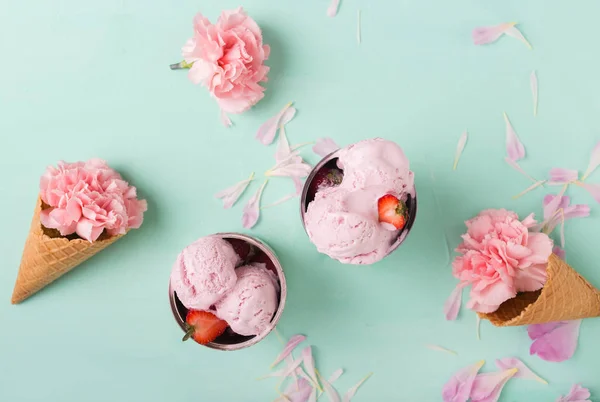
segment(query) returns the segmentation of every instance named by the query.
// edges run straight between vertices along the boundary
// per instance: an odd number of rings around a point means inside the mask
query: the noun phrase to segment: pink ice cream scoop
[[[403,202],[415,197],[414,175],[409,169],[409,162],[400,147],[392,142],[378,138],[358,142],[337,152],[337,167],[343,170],[343,179],[338,186],[319,188],[304,215],[305,228],[311,240],[319,251],[344,263],[357,264],[371,264],[379,261],[395,249],[400,231],[389,225],[379,222],[378,209],[378,200],[389,193]]]
[[[258,335],[267,330],[278,307],[278,284],[275,275],[266,268],[265,264],[259,262],[237,268],[237,283],[223,298],[216,303],[216,315],[227,322],[233,331],[241,335]]]
[[[223,239],[215,236],[209,236],[200,239],[186,247],[179,255],[171,273],[171,285],[183,305],[190,309],[207,310],[235,286],[237,279],[235,268],[242,260],[236,253],[230,243]]]

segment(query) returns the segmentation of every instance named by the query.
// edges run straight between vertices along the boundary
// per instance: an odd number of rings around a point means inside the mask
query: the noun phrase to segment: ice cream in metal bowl
[[[287,291],[284,273],[278,258],[270,247],[258,239],[240,233],[220,233],[201,238],[188,246],[180,253],[173,267],[169,283],[169,300],[175,320],[185,333],[186,337],[213,349],[230,351],[242,349],[254,345],[266,337],[275,327],[284,309]]]
[[[417,200],[413,173],[409,169],[409,163],[401,148],[393,142],[377,138],[362,141],[336,151],[322,159],[315,167],[305,182],[300,203],[302,223],[311,241],[319,251],[343,263],[362,265],[372,264],[382,259],[397,249],[405,240],[415,221],[417,210]]]

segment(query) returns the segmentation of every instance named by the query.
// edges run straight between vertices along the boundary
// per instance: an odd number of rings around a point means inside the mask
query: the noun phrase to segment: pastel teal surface
[[[503,163],[505,135],[502,112],[506,110],[528,153],[522,168],[539,179],[553,166],[585,170],[591,149],[600,138],[600,61],[597,30],[598,1],[440,0],[342,0],[338,17],[326,17],[328,1],[248,0],[240,2],[264,30],[265,41],[272,46],[267,97],[249,113],[232,117],[236,126],[227,130],[220,122],[218,108],[205,89],[190,84],[184,72],[171,72],[167,65],[181,60],[180,48],[192,33],[191,17],[199,10],[215,22],[221,10],[240,6],[239,0],[208,1],[128,0],[50,0],[37,2],[0,0],[0,160],[2,171],[0,302],[0,402],[54,401],[257,402],[275,399],[274,381],[257,382],[282,346],[274,334],[250,349],[227,354],[180,341],[182,334],[172,318],[166,294],[170,269],[180,249],[200,236],[223,231],[244,231],[266,240],[280,256],[288,281],[288,302],[278,329],[285,337],[304,332],[315,349],[317,365],[325,376],[340,367],[347,370],[338,383],[340,391],[348,388],[369,372],[375,373],[354,398],[355,402],[439,401],[442,386],[456,369],[486,358],[485,371],[493,371],[493,359],[518,355],[551,385],[521,380],[509,381],[500,401],[552,401],[580,381],[600,399],[600,319],[584,320],[577,355],[563,364],[548,363],[528,354],[530,343],[525,328],[496,329],[484,321],[479,342],[475,337],[475,315],[464,309],[456,322],[445,322],[441,307],[454,286],[444,232],[455,247],[464,228],[463,221],[483,209],[502,207],[540,215],[543,195],[559,188],[539,189],[517,200],[510,198],[532,183]],[[302,229],[296,200],[264,211],[259,223],[251,232],[241,229],[242,206],[273,162],[274,146],[266,148],[253,138],[258,126],[292,100],[299,112],[286,130],[292,144],[329,136],[342,145],[378,135],[399,142],[412,162],[419,196],[419,213],[414,230],[399,251],[372,267],[345,266],[317,253]],[[13,307],[9,302],[38,189],[38,178],[48,164],[102,157],[126,176],[150,203],[143,226],[24,303]],[[567,222],[566,233],[568,261],[600,288],[600,207],[580,187],[568,190],[574,201],[592,205],[592,218]],[[508,36],[489,46],[475,47],[470,36],[473,27],[515,20],[534,47],[533,51]],[[259,178],[233,210],[224,210],[212,194],[248,176],[254,170]],[[289,179],[272,179],[264,191],[264,204],[273,202],[294,189]],[[534,118],[528,75],[536,69],[540,88],[539,116]],[[451,171],[456,144],[462,131],[469,130],[470,137],[457,171]],[[428,350],[424,344],[437,344],[458,351],[458,357]],[[362,12],[362,44],[356,41],[357,9]],[[319,159],[306,147],[304,154],[313,164]],[[600,183],[600,171],[589,179]]]

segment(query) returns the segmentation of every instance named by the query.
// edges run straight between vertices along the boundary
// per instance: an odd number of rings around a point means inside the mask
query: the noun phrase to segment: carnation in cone
[[[546,234],[529,232],[529,228],[537,224],[532,214],[521,221],[516,213],[503,209],[499,210],[485,210],[474,218],[466,222],[467,233],[462,236],[463,242],[456,250],[462,254],[453,261],[453,275],[466,285],[471,285],[470,298],[466,306],[480,313],[488,313],[496,311],[503,302],[516,296],[518,292],[529,292],[541,289],[547,280],[546,269],[548,260],[552,252],[553,242]]]
[[[194,29],[194,34],[182,48],[182,53],[186,63],[192,65],[189,74],[189,79],[196,84],[201,84],[207,88],[218,103],[223,112],[236,114],[244,112],[254,105],[264,97],[264,88],[258,84],[267,81],[268,67],[264,65],[264,61],[268,59],[270,50],[269,45],[263,45],[262,31],[254,20],[247,15],[240,6],[236,10],[223,11],[216,24],[213,24],[201,14],[197,14],[193,21]]]

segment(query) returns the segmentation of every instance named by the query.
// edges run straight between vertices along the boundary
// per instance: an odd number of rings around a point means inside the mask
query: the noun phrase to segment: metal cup
[[[337,163],[339,150],[337,150],[323,158],[313,169],[306,179],[301,196],[300,209],[300,214],[303,227],[306,233],[305,216],[309,203],[313,201],[313,199],[308,199],[310,185],[319,171],[324,168],[330,169],[333,168],[337,168]],[[416,189],[415,189],[413,198],[410,194],[406,203],[408,210],[408,220],[405,226],[398,234],[398,235],[390,245],[390,247],[386,255],[387,256],[397,249],[404,241],[412,228],[416,218],[417,212],[417,202]]]
[[[282,314],[285,304],[287,293],[287,289],[285,277],[282,267],[274,251],[267,245],[256,238],[239,233],[219,233],[212,235],[225,239],[235,239],[242,240],[255,247],[269,258],[273,264],[274,268],[273,272],[277,277],[280,287],[278,307],[273,317],[269,326],[263,333],[253,336],[244,336],[234,333],[229,327],[225,333],[205,346],[212,349],[228,351],[240,350],[251,346],[257,343],[263,339],[274,329]],[[173,290],[169,280],[169,301],[174,318],[184,333],[186,332],[185,319],[188,310],[180,301]]]

